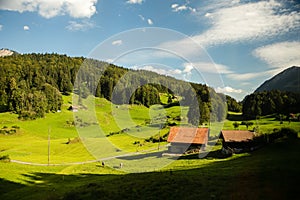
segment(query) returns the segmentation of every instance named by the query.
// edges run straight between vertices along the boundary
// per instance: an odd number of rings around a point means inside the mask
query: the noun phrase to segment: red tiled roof
[[[254,133],[249,131],[237,130],[222,130],[221,133],[223,136],[225,142],[242,142],[252,140],[254,136]]]
[[[178,143],[198,144],[206,144],[208,139],[208,135],[209,129],[207,128],[202,128],[182,127],[171,127],[167,141],[167,142]]]

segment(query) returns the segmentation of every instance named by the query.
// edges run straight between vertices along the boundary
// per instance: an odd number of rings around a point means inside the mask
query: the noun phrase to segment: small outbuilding
[[[189,150],[194,149],[200,149],[204,150],[207,145],[209,133],[209,128],[203,128],[183,127],[171,127],[167,141],[168,142],[170,143],[169,149],[169,152],[174,153],[184,153]]]
[[[222,147],[223,145],[222,151],[225,153],[238,153],[251,150],[253,147],[253,141],[255,134],[254,132],[243,130],[222,130],[220,136],[220,137],[223,141],[222,142]]]
[[[78,106],[71,105],[68,109],[69,111],[78,112],[79,108]]]

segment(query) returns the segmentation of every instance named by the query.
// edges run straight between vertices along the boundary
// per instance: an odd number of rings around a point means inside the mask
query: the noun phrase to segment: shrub
[[[168,126],[176,126],[178,124],[175,122],[168,122]]]
[[[2,155],[4,156],[0,156],[0,161],[5,162],[10,162],[10,158],[9,155]]]
[[[16,129],[20,129],[20,127],[16,125],[13,125],[12,128]]]
[[[294,129],[288,128],[281,128],[281,130],[279,130],[283,133],[281,133],[282,135],[287,137],[290,138],[298,138],[298,134]]]

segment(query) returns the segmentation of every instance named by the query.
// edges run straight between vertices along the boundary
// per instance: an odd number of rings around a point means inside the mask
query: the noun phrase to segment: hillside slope
[[[281,72],[270,79],[266,81],[255,90],[255,92],[267,91],[276,90],[287,91],[300,93],[300,67],[294,66],[293,66]]]

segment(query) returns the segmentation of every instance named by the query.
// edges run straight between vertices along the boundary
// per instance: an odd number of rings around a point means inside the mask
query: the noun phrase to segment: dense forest
[[[245,97],[243,101],[243,114],[245,118],[254,118],[258,116],[260,116],[277,113],[278,114],[288,115],[291,113],[299,113],[300,111],[300,94],[291,92],[275,90],[271,90],[273,91],[256,92],[251,94]]]
[[[196,124],[206,122],[210,120],[222,120],[226,115],[225,101],[222,95],[218,94],[211,88],[205,85],[185,82],[168,76],[160,75],[156,73],[142,70],[131,70],[93,59],[86,59],[82,57],[71,57],[52,53],[54,54],[18,54],[0,58],[0,112],[9,111],[17,113],[21,119],[32,119],[44,116],[46,112],[55,112],[61,109],[62,101],[62,95],[69,95],[73,92],[79,95],[78,105],[82,103],[82,99],[91,95],[104,98],[116,104],[121,104],[125,103],[134,104],[141,104],[148,107],[154,104],[160,104],[160,93],[167,93],[171,97],[180,96],[182,100],[179,104],[191,107],[189,114],[192,124]],[[197,105],[198,114],[191,113]],[[168,102],[172,104],[172,99]]]
[[[242,112],[242,102],[238,102],[233,98],[227,95],[226,96],[227,107],[228,111],[237,112]]]

